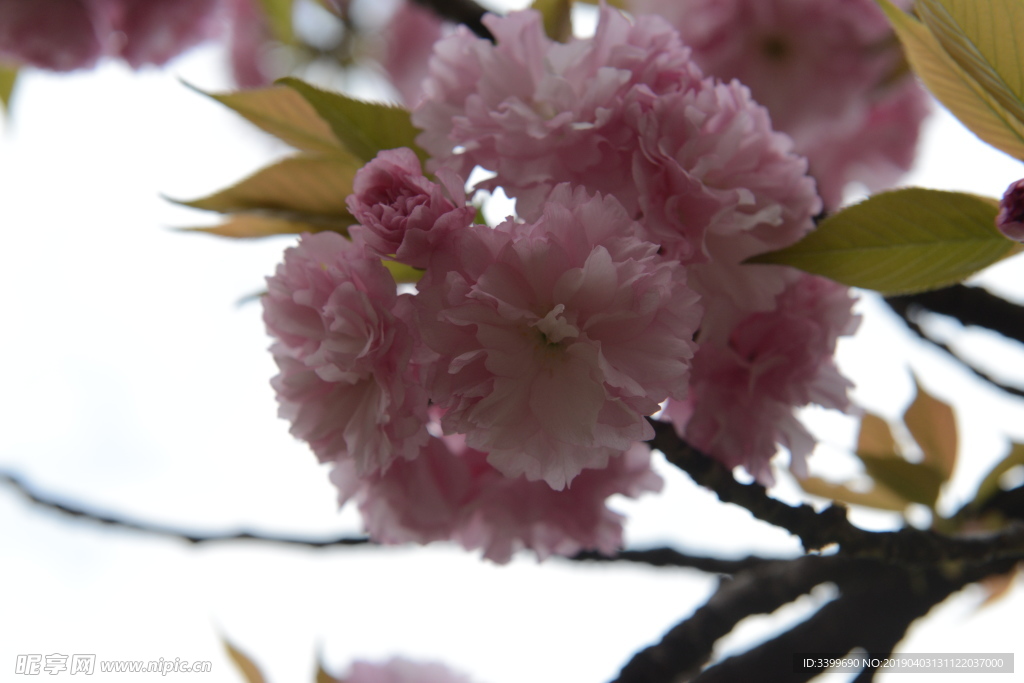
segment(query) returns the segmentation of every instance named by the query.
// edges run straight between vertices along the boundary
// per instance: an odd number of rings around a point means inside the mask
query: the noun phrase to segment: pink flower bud
[[[353,229],[353,236],[367,245],[371,251],[380,256],[395,255],[396,260],[418,268],[426,267],[433,244],[448,230],[468,227],[475,216],[475,208],[467,205],[461,178],[450,172],[440,172],[443,185],[436,184],[423,175],[419,159],[408,147],[382,151],[356,174],[353,187],[354,191],[347,199],[348,208],[362,226]]]
[[[999,230],[1008,238],[1018,241],[1024,241],[1024,178],[1011,184],[1007,189],[1000,203],[1000,210],[996,219],[996,224]]]

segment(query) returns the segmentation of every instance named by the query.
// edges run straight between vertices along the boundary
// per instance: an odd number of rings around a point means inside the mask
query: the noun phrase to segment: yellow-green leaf
[[[623,10],[631,10],[628,0],[605,0],[605,4]],[[589,4],[596,5],[600,4],[600,0],[579,0],[582,2]]]
[[[327,226],[322,223],[313,224],[297,220],[291,220],[277,216],[246,213],[232,215],[224,222],[215,226],[180,228],[183,230],[233,238],[258,238],[284,234],[300,234],[306,232],[316,232],[330,230],[347,234],[346,226]]]
[[[292,0],[258,0],[266,18],[272,34],[276,40],[286,44],[292,44],[295,39],[292,21],[293,4]]]
[[[798,481],[803,490],[810,494],[843,503],[863,506],[878,509],[903,512],[907,505],[907,501],[883,486],[876,484],[870,491],[864,492],[855,491],[842,484],[835,484],[816,477],[807,477]]]
[[[1015,467],[1024,465],[1024,444],[1012,443],[1010,452],[984,477],[975,495],[972,506],[979,507],[995,494],[1001,490],[999,481],[1003,474]]]
[[[941,473],[930,465],[912,463],[901,458],[884,457],[875,457],[857,453],[868,474],[876,481],[907,501],[920,503],[933,508],[937,500],[944,480]]]
[[[424,271],[390,260],[383,260],[382,262],[392,275],[397,284],[410,284],[418,282],[423,277]]]
[[[342,148],[332,131],[331,126],[319,116],[315,108],[293,89],[285,86],[278,85],[266,88],[247,90],[222,94],[214,94],[196,90],[214,99],[235,111],[266,132],[301,150],[313,152],[336,152]]]
[[[327,673],[320,662],[318,665],[316,676],[315,683],[342,683],[341,680],[334,677]]]
[[[935,96],[968,128],[984,141],[1017,158],[1024,158],[1024,124],[1009,112],[980,84],[976,81],[950,56],[927,26],[896,7],[888,0],[876,0],[889,18],[901,42],[913,70]]]
[[[15,66],[9,66],[0,64],[0,110],[9,108],[18,74],[18,68]]]
[[[856,452],[880,457],[885,456],[899,457],[898,448],[887,421],[882,418],[866,412],[861,421]]]
[[[180,203],[195,208],[226,213],[260,210],[291,212],[316,216],[351,218],[346,207],[346,198],[352,191],[353,180],[362,163],[348,156],[300,154],[280,161],[261,170],[231,187],[204,198]]]
[[[372,160],[381,150],[405,147],[413,149],[423,161],[427,154],[415,144],[415,139],[419,132],[411,123],[409,112],[403,108],[386,104],[357,100],[338,93],[324,91],[300,80],[291,77],[278,80],[279,84],[289,87],[315,109],[320,118],[328,123],[334,135],[350,153],[365,162]]]
[[[923,464],[931,467],[946,481],[951,477],[956,464],[958,440],[954,411],[949,405],[930,395],[917,383],[917,395],[906,411],[903,418],[905,424],[924,454]]]
[[[874,290],[890,295],[940,288],[959,282],[988,266],[1020,250],[1020,246],[1005,237],[995,228],[998,201],[968,194],[916,188],[908,188],[879,194],[830,216],[801,241],[782,250],[754,257],[749,262],[786,264],[850,285]]]
[[[1019,0],[917,0],[916,11],[944,49],[966,73],[985,89],[1003,107],[1019,121],[1024,121],[1024,55],[1019,46],[1020,35],[1024,32],[1024,4]]]
[[[225,639],[221,639],[228,654],[245,678],[248,683],[266,683],[266,680],[260,670],[250,658],[239,650]]]
[[[565,42],[572,37],[572,25],[571,16],[572,0],[534,0],[531,8],[541,13],[546,34],[553,40],[560,42]]]

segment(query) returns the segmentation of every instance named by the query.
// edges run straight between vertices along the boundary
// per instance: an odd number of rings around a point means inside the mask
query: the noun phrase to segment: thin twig
[[[612,556],[603,555],[595,551],[584,551],[566,559],[581,562],[633,562],[655,567],[666,567],[689,568],[708,573],[727,575],[732,575],[770,563],[786,561],[752,556],[736,560],[730,560],[701,556],[690,555],[668,547],[643,550],[623,550]]]
[[[440,17],[454,22],[463,24],[479,37],[484,38],[493,42],[495,38],[482,22],[483,15],[490,11],[471,0],[413,0],[418,4],[432,10]]]
[[[230,533],[199,533],[159,524],[135,520],[108,512],[101,512],[82,505],[63,501],[49,495],[40,493],[12,474],[0,472],[0,480],[8,484],[29,501],[36,505],[74,518],[144,533],[178,539],[194,544],[233,541],[257,541],[320,548],[342,546],[364,545],[372,543],[368,537],[305,538],[277,536],[245,531]]]
[[[1004,299],[980,287],[973,287],[962,285],[955,285],[947,288],[914,294],[887,298],[886,302],[902,316],[907,309],[915,306],[956,319],[966,326],[978,326],[994,331],[1009,339],[1024,343],[1024,307]]]
[[[922,309],[913,303],[892,299],[885,299],[891,308],[901,317],[908,328],[926,342],[945,352],[961,365],[981,379],[1003,392],[1020,397],[1024,397],[1024,390],[1003,383],[984,371],[978,368],[946,344],[936,339],[926,332],[918,323],[916,319],[917,313]]]

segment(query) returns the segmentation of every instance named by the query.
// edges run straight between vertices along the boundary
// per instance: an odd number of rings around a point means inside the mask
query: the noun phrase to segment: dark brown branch
[[[595,551],[585,551],[566,559],[583,562],[633,562],[655,567],[666,567],[689,568],[708,573],[730,575],[745,571],[769,563],[784,561],[752,556],[736,560],[730,560],[701,556],[690,555],[668,547],[643,550],[623,550],[613,556],[607,556]]]
[[[1024,343],[1024,306],[1013,303],[993,294],[982,288],[962,285],[956,285],[943,289],[908,295],[887,298],[886,302],[905,319],[915,308],[922,309],[954,318],[965,325],[983,327],[999,333],[1009,339]]]
[[[53,497],[38,492],[15,476],[5,473],[0,473],[0,480],[8,484],[29,501],[38,506],[81,520],[85,520],[124,529],[182,540],[195,544],[216,542],[249,540],[319,548],[342,546],[363,545],[371,543],[370,539],[366,537],[306,538],[273,536],[246,531],[230,533],[197,533],[159,524],[133,520],[122,516],[90,509],[80,505],[61,501]]]
[[[660,642],[637,653],[623,669],[614,683],[650,683],[673,680],[695,674],[710,657],[716,641],[733,630],[738,622],[751,615],[769,613],[805,594],[821,583],[829,581],[838,568],[851,562],[847,558],[808,556],[788,561],[766,563],[737,574],[733,579],[724,579],[715,594],[690,617],[671,629]],[[734,680],[755,680],[748,677]]]
[[[273,544],[321,548],[377,544],[367,537],[301,538],[250,532],[246,531],[218,534],[192,532],[168,526],[130,519],[124,516],[98,511],[83,505],[60,500],[53,496],[40,493],[17,477],[0,472],[0,480],[8,484],[30,502],[35,505],[81,521],[87,521],[138,532],[182,540],[193,544],[250,540]],[[583,562],[631,562],[657,567],[690,568],[709,573],[732,574],[775,560],[753,557],[736,560],[727,560],[686,554],[668,547],[643,550],[625,550],[613,556],[606,556],[593,551],[582,552],[565,560]]]
[[[959,538],[910,527],[891,532],[869,532],[855,526],[847,520],[845,508],[833,504],[819,512],[809,505],[792,506],[770,497],[763,485],[738,483],[728,468],[694,448],[678,437],[672,425],[652,420],[656,436],[649,444],[664,453],[669,462],[686,472],[699,484],[712,490],[722,501],[737,504],[747,509],[757,518],[784,529],[798,537],[807,551],[817,551],[836,543],[841,554],[915,565],[927,565],[942,562],[988,562],[999,559],[1024,559],[1024,525],[1014,524],[985,537]]]
[[[978,368],[946,344],[934,338],[921,327],[917,319],[922,309],[912,302],[907,302],[900,299],[886,299],[892,309],[901,317],[908,328],[922,339],[948,354],[961,365],[986,382],[1005,393],[1024,398],[1024,390],[1003,383],[984,371]]]
[[[689,680],[699,683],[725,683],[750,680],[797,683],[816,677],[822,671],[794,667],[794,656],[800,653],[827,653],[838,658],[856,649],[878,658],[890,655],[911,624],[964,585],[1011,570],[1014,561],[998,560],[958,571],[939,566],[904,566],[877,560],[836,555],[820,557],[812,556],[762,565],[725,582],[706,604],[667,633],[661,642],[636,654],[621,673],[616,683],[672,683]],[[784,633],[744,653],[725,659],[700,672],[700,667],[711,657],[715,642],[748,616],[771,612],[826,582],[838,587],[839,596]],[[857,680],[871,681],[875,672],[864,669]]]
[[[694,683],[721,683],[740,680],[769,680],[780,683],[798,683],[816,677],[822,670],[794,668],[794,655],[801,653],[828,653],[841,657],[857,648],[877,657],[888,655],[903,637],[910,624],[953,593],[979,576],[949,578],[937,568],[908,569],[870,560],[853,560],[838,568],[833,578],[840,592],[839,597],[825,605],[809,618],[775,638],[740,655],[731,657],[708,668],[693,679]],[[871,681],[873,672],[862,672],[860,680]],[[1000,566],[988,569],[986,573],[996,573],[1004,568]]]
[[[494,42],[494,37],[482,22],[483,15],[490,11],[471,0],[413,0],[418,4],[429,9],[442,18],[465,25],[478,36]]]

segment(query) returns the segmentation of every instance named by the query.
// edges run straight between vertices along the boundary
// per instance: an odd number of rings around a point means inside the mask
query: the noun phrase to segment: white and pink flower
[[[607,507],[607,499],[616,493],[635,498],[645,492],[661,490],[662,480],[650,467],[650,449],[639,442],[610,460],[606,468],[584,470],[567,489],[558,492],[543,482],[506,476],[487,463],[487,454],[467,447],[462,436],[432,438],[419,457],[412,461],[397,461],[386,471],[363,477],[357,476],[350,462],[339,463],[330,476],[340,491],[342,503],[351,499],[357,503],[370,536],[378,542],[392,544],[453,540],[470,550],[481,549],[485,559],[504,564],[519,550],[532,550],[540,560],[552,555],[571,556],[583,550],[596,550],[609,555],[622,546],[622,516]]]
[[[436,159],[466,176],[477,164],[498,175],[483,187],[501,186],[516,201],[519,215],[531,220],[554,186],[565,181],[605,194],[614,194],[635,218],[637,199],[629,193],[632,183],[631,157],[636,146],[635,133],[625,122],[627,103],[635,96],[657,97],[667,93],[697,87],[702,76],[672,28],[653,16],[632,23],[617,11],[604,6],[595,37],[561,44],[547,38],[538,12],[514,12],[505,17],[486,16],[484,22],[494,35],[497,44],[475,37],[464,28],[438,43],[424,87],[426,95],[413,112],[413,122],[424,131],[417,141]]]
[[[774,128],[793,137],[798,153],[807,156],[827,208],[832,211],[841,204],[843,189],[849,181],[860,181],[872,189],[884,189],[910,168],[922,119],[928,111],[922,87],[908,74],[898,77],[902,57],[889,23],[874,0],[631,0],[631,9],[642,16],[648,13],[664,16],[677,28],[697,64],[708,74],[724,80],[737,79],[751,89],[754,98],[769,110]],[[898,0],[896,4],[908,6],[908,1]]]
[[[419,662],[397,657],[382,663],[359,661],[353,662],[349,670],[341,679],[345,683],[472,683],[470,678],[454,671],[442,664],[433,662]]]
[[[847,391],[852,384],[838,373],[833,358],[838,337],[854,333],[860,318],[851,311],[853,300],[847,288],[826,279],[778,267],[770,267],[788,272],[789,286],[779,295],[774,310],[752,313],[733,327],[727,339],[703,341],[694,360],[690,394],[684,402],[670,401],[666,413],[684,439],[730,467],[742,466],[766,486],[774,481],[769,462],[781,444],[791,452],[791,469],[799,476],[806,476],[806,458],[814,448],[814,440],[793,413],[795,408],[812,404],[844,410],[850,407]]]
[[[448,411],[442,421],[445,432],[466,434],[468,446],[489,453],[489,462],[505,474],[543,480],[560,490],[585,468],[599,468],[636,441],[651,438],[653,432],[644,417],[655,413],[665,397],[684,397],[700,312],[696,296],[686,285],[682,265],[658,256],[658,247],[640,238],[640,229],[615,200],[563,185],[556,188],[537,221],[524,224],[509,220],[494,230],[480,225],[455,233],[447,248],[435,255],[416,296],[417,329],[425,343],[439,356],[427,381],[431,400]]]
[[[265,324],[276,342],[271,348],[281,373],[271,382],[277,391],[281,415],[292,422],[292,434],[308,442],[322,462],[350,458],[362,474],[387,467],[394,458],[415,458],[426,439],[426,397],[418,377],[418,367],[410,362],[413,351],[410,332],[399,314],[406,301],[397,295],[395,282],[379,260],[368,258],[364,250],[334,232],[305,235],[297,246],[288,250],[274,277],[268,278],[268,292],[263,298]]]

